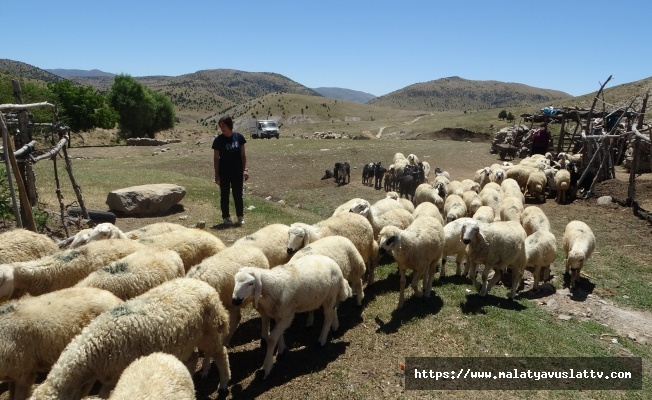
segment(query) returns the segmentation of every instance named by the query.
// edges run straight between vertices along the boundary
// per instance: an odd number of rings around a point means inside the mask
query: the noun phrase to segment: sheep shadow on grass
[[[575,287],[571,294],[571,299],[577,301],[585,301],[590,293],[592,294],[596,286],[595,284],[591,282],[587,277],[581,277],[575,281]],[[564,282],[562,287],[570,289],[570,274],[564,272],[563,277]]]
[[[391,314],[391,318],[388,322],[383,321],[380,317],[376,316],[375,321],[378,325],[376,332],[388,334],[396,333],[402,325],[416,319],[439,313],[443,306],[443,300],[433,292],[430,293],[430,297],[417,297],[410,293],[411,289],[406,286],[406,299],[402,308],[393,310]],[[395,301],[398,302],[398,293]]]
[[[460,308],[463,314],[486,314],[485,307],[496,307],[508,310],[523,311],[526,307],[514,300],[504,297],[500,297],[487,294],[484,298],[477,293],[466,295],[466,302],[460,302]]]
[[[259,348],[253,353],[247,352],[230,354],[230,359],[232,374],[232,382],[237,382],[230,387],[230,393],[233,399],[253,399],[262,395],[272,387],[281,386],[286,383],[301,377],[324,369],[344,353],[349,345],[349,342],[329,342],[324,347],[318,346],[315,335],[315,345],[306,346],[299,349],[289,348],[280,358],[276,357],[272,371],[267,378],[263,379],[264,374],[262,368],[265,352]],[[254,379],[244,388],[241,383],[246,377],[240,374],[245,371],[249,375],[252,368],[256,369]],[[213,391],[217,390],[217,374],[214,378],[215,383]],[[197,390],[197,398],[204,398],[201,393]]]

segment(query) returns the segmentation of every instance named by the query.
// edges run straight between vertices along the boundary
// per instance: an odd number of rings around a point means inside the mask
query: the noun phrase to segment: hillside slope
[[[313,88],[314,91],[320,94],[325,97],[360,103],[364,104],[377,97],[377,96],[367,93],[359,91],[349,89],[333,87],[320,87],[318,88]]]

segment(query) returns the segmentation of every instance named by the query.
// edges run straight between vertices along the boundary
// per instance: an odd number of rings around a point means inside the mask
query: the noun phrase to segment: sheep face
[[[379,252],[381,255],[390,254],[394,251],[398,250],[400,246],[400,241],[399,236],[393,235],[388,237],[384,236],[380,238],[379,248]]]
[[[474,236],[479,232],[479,224],[475,221],[468,221],[462,225],[461,232],[461,239],[463,243],[468,245],[471,241]]]
[[[571,250],[568,255],[567,262],[567,268],[569,268],[574,271],[577,270],[581,270],[583,267],[585,260],[584,253],[576,251],[577,250]]]
[[[8,298],[12,295],[14,288],[14,280],[13,267],[9,265],[0,265],[0,300]]]
[[[368,214],[370,210],[370,206],[369,202],[365,201],[361,201],[351,207],[349,211],[353,213],[362,215],[366,217]]]
[[[261,286],[260,277],[258,273],[249,270],[249,268],[242,268],[235,274],[235,285],[232,296],[232,304],[235,306],[239,306],[247,299],[253,296],[254,298],[254,308],[257,308],[261,292]]]
[[[305,242],[307,239],[307,235],[305,229],[301,227],[297,227],[293,226],[288,231],[289,238],[288,242],[287,251],[288,254],[294,254],[298,250],[305,246]]]

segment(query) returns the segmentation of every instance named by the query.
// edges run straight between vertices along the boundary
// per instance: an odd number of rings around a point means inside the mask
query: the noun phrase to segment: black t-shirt
[[[214,140],[211,148],[219,151],[219,166],[220,176],[227,173],[242,174],[243,166],[242,167],[241,148],[246,142],[244,136],[234,131],[231,137],[227,137],[222,134],[218,135]]]

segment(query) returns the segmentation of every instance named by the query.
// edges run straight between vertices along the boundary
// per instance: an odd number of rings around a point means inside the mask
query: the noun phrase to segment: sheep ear
[[[304,229],[303,243],[303,247],[305,247],[309,245],[310,243],[310,233],[308,230]]]
[[[487,238],[488,237],[485,237],[480,229],[478,229],[477,233],[481,239],[482,239],[485,244],[485,245],[489,246],[490,243],[489,242]]]
[[[254,278],[254,308],[257,309],[258,307],[259,298],[260,298],[262,291],[262,287],[261,276],[257,271],[252,274]]]
[[[358,214],[365,216],[369,213],[370,209],[370,206],[368,205]]]

